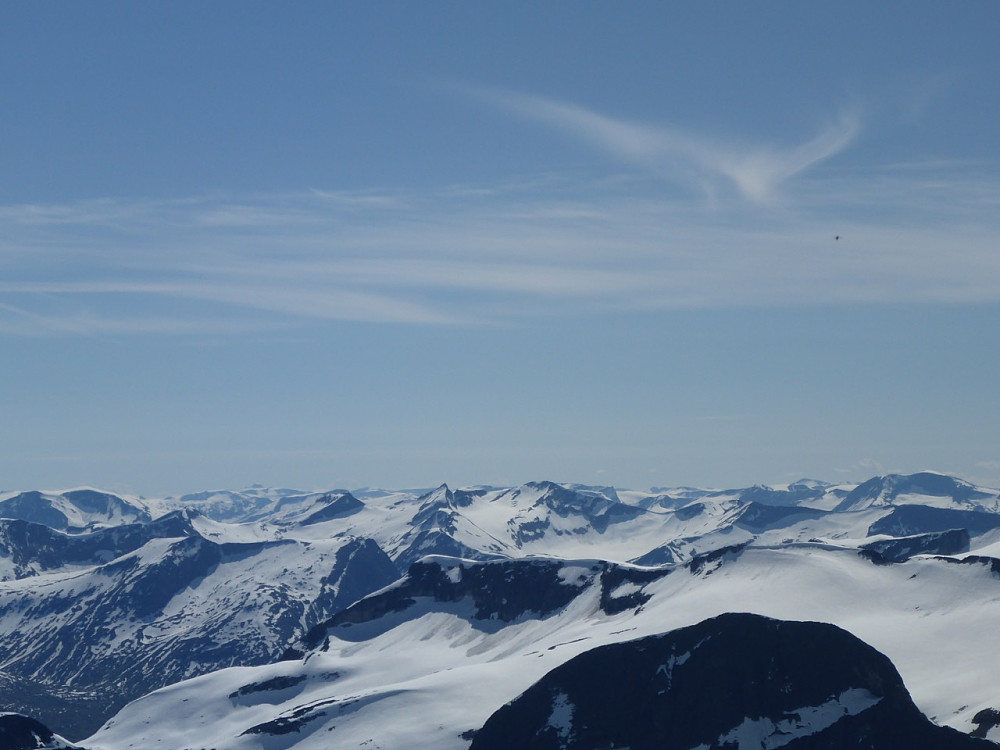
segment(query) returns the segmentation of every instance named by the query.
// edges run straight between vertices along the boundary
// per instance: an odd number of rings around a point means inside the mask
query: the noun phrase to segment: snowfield
[[[4,494],[0,499],[0,673],[1,707],[32,713],[25,684],[38,691],[38,715],[69,726],[99,698],[131,684],[133,702],[105,707],[107,722],[88,738],[51,727],[92,750],[216,748],[278,750],[285,748],[467,748],[490,717],[556,668],[597,647],[660,635],[733,612],[838,625],[891,659],[918,709],[937,724],[1000,741],[1000,728],[983,719],[1000,708],[1000,651],[991,646],[1000,616],[1000,494],[944,474],[876,477],[857,486],[806,481],[784,486],[726,490],[664,489],[642,492],[540,482],[513,488],[439,488],[423,491],[300,492],[257,487],[136,503],[95,491]],[[873,708],[879,699],[849,687],[786,717],[754,717],[720,729],[718,742],[776,748]],[[575,709],[569,699],[553,703],[545,726],[568,743]],[[68,685],[93,703],[79,704],[64,694]],[[690,654],[677,654],[665,670],[684,664]]]
[[[890,566],[877,566],[850,551],[803,545],[792,548],[751,548],[695,575],[683,567],[642,588],[652,597],[640,610],[608,615],[600,609],[600,591],[592,582],[560,613],[540,619],[527,615],[511,623],[475,621],[468,605],[419,601],[408,612],[348,629],[341,638],[331,634],[328,648],[299,661],[249,669],[225,670],[162,690],[131,704],[84,745],[110,750],[129,746],[263,748],[298,747],[467,748],[463,733],[481,726],[495,709],[517,696],[551,669],[594,646],[664,632],[731,611],[756,613],[780,619],[833,622],[887,655],[897,667],[917,706],[934,721],[969,732],[976,712],[998,704],[1000,653],[991,647],[1000,608],[1000,579],[985,565],[952,563],[926,557]],[[292,690],[261,694],[257,700],[234,700],[230,696],[249,684],[264,684],[281,676],[302,680]],[[309,716],[298,731],[264,736],[247,732],[264,723]],[[840,704],[855,712],[864,701],[848,695]],[[570,577],[575,579],[583,566],[572,562]],[[733,732],[759,731],[749,725]]]

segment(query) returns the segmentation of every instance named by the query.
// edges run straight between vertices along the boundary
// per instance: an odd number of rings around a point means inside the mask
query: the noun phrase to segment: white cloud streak
[[[747,148],[716,141],[669,127],[637,124],[609,117],[577,105],[521,93],[493,91],[475,91],[475,95],[521,117],[537,121],[574,135],[620,158],[658,174],[703,187],[723,178],[745,198],[757,203],[771,203],[783,183],[843,150],[854,140],[860,129],[860,120],[856,113],[844,112],[809,140],[792,146]]]
[[[547,317],[616,311],[866,303],[1000,303],[1000,198],[1000,179],[966,164],[930,163],[813,175],[808,168],[848,144],[857,126],[846,121],[793,148],[738,153],[685,136],[613,120],[573,106],[514,94],[504,103],[582,134],[638,164],[652,158],[684,160],[737,186],[740,198],[731,201],[667,200],[645,167],[626,175],[562,178],[553,175],[500,185],[467,185],[420,192],[349,193],[316,190],[293,194],[195,197],[165,201],[105,200],[63,204],[0,206],[0,333],[10,335],[160,334],[165,335],[229,334],[344,322],[432,325],[510,324]],[[797,189],[776,205],[772,196],[794,175]]]

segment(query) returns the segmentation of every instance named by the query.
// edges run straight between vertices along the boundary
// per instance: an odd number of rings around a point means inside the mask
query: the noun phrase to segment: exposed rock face
[[[888,514],[871,525],[868,530],[868,535],[880,535],[905,536],[963,528],[973,535],[982,534],[1000,527],[1000,514],[977,510],[965,510],[914,505],[903,505],[895,508]]]
[[[150,523],[132,523],[93,531],[88,533],[68,534],[43,524],[17,519],[0,518],[0,581],[28,577],[70,566],[96,566],[135,550],[154,539],[186,537],[196,535],[186,514],[176,510]]]
[[[499,559],[505,556],[486,550],[476,549],[460,542],[455,538],[461,518],[460,509],[474,502],[475,494],[467,492],[454,493],[445,484],[419,498],[419,508],[413,516],[409,529],[399,539],[396,547],[391,553],[399,571],[404,572],[414,563],[427,556],[449,556],[475,560]]]
[[[0,750],[75,750],[76,746],[70,744],[36,720],[23,715],[12,713],[1,713],[0,718]]]
[[[604,533],[611,524],[627,521],[642,515],[643,511],[638,508],[622,504],[616,496],[612,499],[599,492],[567,488],[551,482],[532,482],[524,486],[543,491],[536,507],[543,507],[563,518],[575,516],[586,520],[589,526],[599,533]]]
[[[936,533],[932,533],[875,541],[862,545],[861,552],[876,562],[902,562],[917,554],[953,555],[969,551],[970,538],[967,529],[961,528]]]
[[[791,505],[770,505],[756,500],[748,503],[736,523],[739,526],[753,532],[760,532],[775,526],[787,525],[796,521],[817,519],[827,515],[827,511],[798,507]]]
[[[895,668],[887,658],[847,632],[829,624],[779,621],[748,614],[727,614],[664,635],[595,648],[556,668],[515,700],[498,710],[476,734],[470,750],[593,750],[597,748],[629,748],[633,750],[719,750],[743,748],[786,748],[790,750],[838,750],[849,747],[869,750],[958,750],[995,747],[991,744],[933,724],[915,708]]]
[[[412,564],[405,579],[392,588],[359,601],[310,631],[305,638],[306,648],[315,648],[322,642],[328,630],[336,628],[339,637],[349,637],[344,629],[356,624],[372,621],[392,612],[402,612],[415,604],[417,598],[427,597],[439,602],[456,602],[467,599],[474,607],[473,619],[510,621],[528,612],[544,615],[568,604],[579,593],[580,585],[563,581],[559,576],[564,566],[563,562],[538,560],[490,562],[428,560]],[[595,564],[591,575],[601,572],[601,564]]]
[[[311,630],[304,640],[307,649],[317,648],[331,630],[340,638],[350,640],[352,625],[375,621],[390,613],[403,612],[416,604],[418,598],[428,598],[436,602],[469,602],[471,622],[510,622],[524,616],[545,617],[566,606],[584,590],[595,585],[600,587],[600,606],[608,615],[636,608],[647,602],[650,596],[642,590],[645,585],[669,574],[670,568],[640,568],[601,561],[573,562],[534,559],[479,562],[441,558],[430,558],[410,566],[407,576],[396,585],[359,601]]]

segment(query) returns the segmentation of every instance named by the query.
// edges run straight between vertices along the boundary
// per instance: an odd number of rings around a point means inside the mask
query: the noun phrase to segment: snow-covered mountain
[[[128,523],[145,522],[151,520],[149,509],[137,498],[125,499],[111,494],[88,488],[81,488],[57,493],[45,493],[36,491],[0,494],[0,518],[15,519],[38,523],[59,530],[75,532]]]
[[[553,669],[524,693],[495,712],[475,735],[471,750],[545,749],[587,750],[609,747],[647,748],[784,747],[793,750],[856,747],[889,750],[901,748],[935,750],[987,747],[991,744],[933,724],[914,706],[896,670],[886,657],[838,627],[822,623],[777,621],[750,614],[725,614],[666,634],[596,647]]]
[[[752,612],[784,620],[833,622],[885,654],[896,666],[917,707],[935,722],[971,733],[996,706],[1000,654],[990,647],[996,623],[998,579],[991,563],[974,558],[967,565],[931,556],[894,564],[877,564],[851,550],[804,544],[783,548],[748,547],[712,553],[684,564],[651,569],[592,560],[457,561],[453,558],[430,558],[412,567],[407,577],[347,609],[310,634],[304,659],[253,668],[223,670],[152,693],[126,707],[86,744],[98,748],[150,746],[158,740],[168,747],[216,747],[239,748],[402,747],[466,748],[492,714],[567,661],[598,646],[657,636],[730,611]],[[599,675],[594,690],[615,691],[621,688]],[[779,684],[786,676],[776,670],[758,679]],[[717,729],[724,735],[740,722]],[[822,700],[796,707],[822,706]]]
[[[53,730],[89,748],[161,747],[166,748],[407,747],[488,748],[484,726],[498,710],[572,661],[600,664],[592,649],[619,644],[627,651],[728,612],[753,613],[778,620],[834,623],[882,653],[894,664],[920,713],[963,734],[942,734],[929,725],[895,717],[923,737],[1000,737],[1000,657],[989,646],[1000,611],[1000,493],[943,475],[924,473],[839,486],[804,479],[791,485],[728,490],[656,488],[648,492],[537,481],[522,486],[315,492],[253,488],[154,500],[119,498],[100,507],[91,497],[55,492],[0,495],[17,513],[0,522],[0,706],[39,718]],[[905,704],[863,685],[823,674],[845,697],[843,705],[800,695],[796,704],[775,703],[767,721],[784,728],[782,712],[800,708],[800,728],[760,740],[765,747],[833,747],[816,743],[872,721],[890,705],[906,713]],[[580,747],[564,720],[576,703],[550,692],[534,709],[549,747]],[[762,731],[764,717],[749,703],[732,727],[720,718],[706,747],[721,747],[744,718]],[[647,746],[605,727],[614,746]],[[768,680],[802,681],[782,665]],[[597,693],[613,689],[600,674],[592,678]],[[82,739],[115,713],[99,732]]]
[[[0,693],[5,708],[34,714],[70,737],[86,736],[127,701],[170,683],[227,666],[265,663],[275,660],[303,633],[338,610],[398,577],[397,569],[373,541],[348,537],[308,542],[292,540],[217,542],[199,533],[189,519],[176,512],[145,525],[129,525],[71,537],[22,521],[0,522],[0,559],[26,576],[0,583],[0,673],[16,681],[6,691],[0,679]],[[35,687],[30,696],[23,692],[24,681]],[[33,548],[37,559],[28,559]]]

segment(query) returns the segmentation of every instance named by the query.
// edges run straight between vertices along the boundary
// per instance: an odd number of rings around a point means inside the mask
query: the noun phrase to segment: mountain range
[[[925,472],[839,485],[805,479],[785,486],[718,490],[683,487],[640,491],[547,482],[517,486],[310,492],[259,487],[150,499],[92,490],[0,492],[0,711],[0,747],[169,748],[568,748],[872,747],[989,748],[1000,737],[1000,653],[991,647],[1000,609],[1000,493],[950,476]]]

